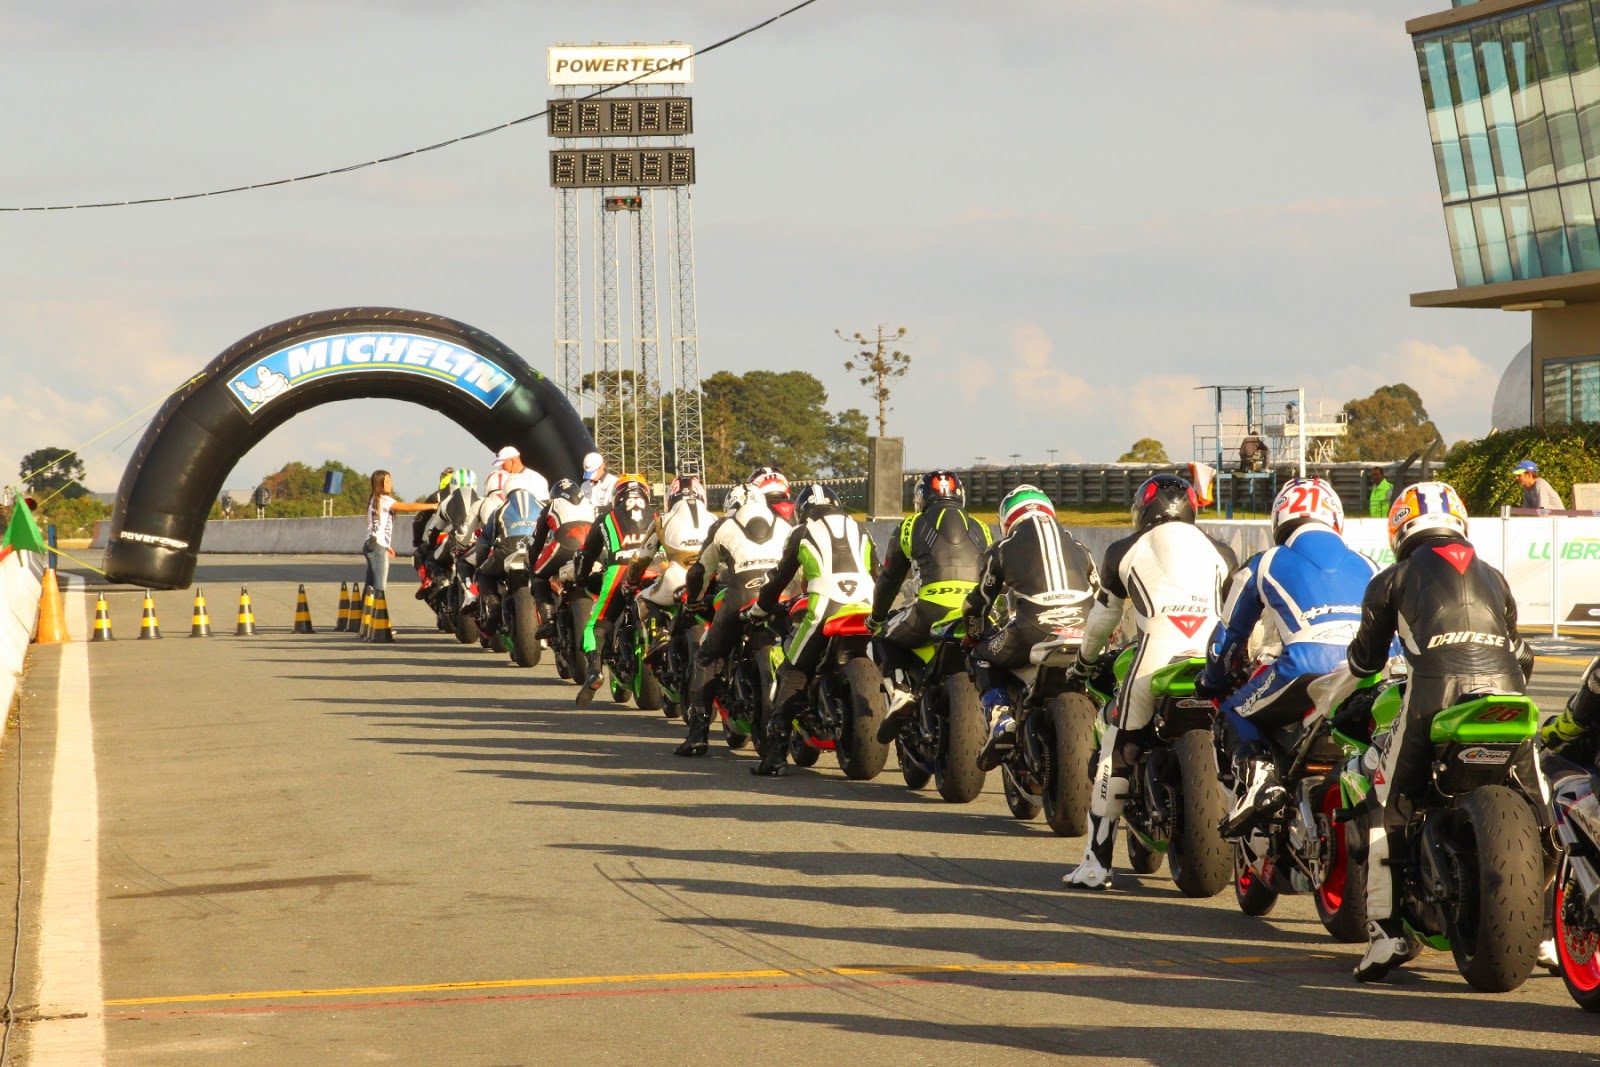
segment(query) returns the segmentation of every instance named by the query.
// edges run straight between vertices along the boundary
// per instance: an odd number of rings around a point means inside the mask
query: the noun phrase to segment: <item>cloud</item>
[[[1476,356],[1468,347],[1458,344],[1443,345],[1410,337],[1378,356],[1375,361],[1349,364],[1323,377],[1315,391],[1308,389],[1308,404],[1314,411],[1320,402],[1324,410],[1332,411],[1351,399],[1363,398],[1384,385],[1404,383],[1416,390],[1433,422],[1447,440],[1482,436],[1489,431],[1494,395],[1503,372]]]

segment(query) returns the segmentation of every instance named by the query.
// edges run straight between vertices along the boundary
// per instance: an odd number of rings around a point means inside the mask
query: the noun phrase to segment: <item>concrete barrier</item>
[[[0,614],[0,714],[8,713],[22,672],[24,660],[36,625],[40,596],[40,581],[43,570],[43,561],[33,553],[17,552],[0,561]]]

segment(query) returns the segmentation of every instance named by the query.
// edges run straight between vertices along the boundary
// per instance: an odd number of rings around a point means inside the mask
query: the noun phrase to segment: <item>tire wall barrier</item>
[[[560,389],[495,338],[468,325],[440,316],[394,308],[345,308],[309,314],[269,326],[234,344],[170,397],[152,421],[124,473],[107,537],[104,567],[111,580],[163,590],[189,586],[208,526],[207,514],[236,462],[273,430],[304,410],[345,399],[384,398],[413,402],[449,416],[492,451],[514,444],[532,467],[551,479],[581,476],[581,457],[594,446],[587,429]],[[357,536],[348,546],[354,552],[362,539]]]
[[[42,559],[32,553],[16,552],[0,562],[0,637],[0,714],[8,713],[21,674],[26,653],[35,629],[40,599],[40,583],[43,567]]]

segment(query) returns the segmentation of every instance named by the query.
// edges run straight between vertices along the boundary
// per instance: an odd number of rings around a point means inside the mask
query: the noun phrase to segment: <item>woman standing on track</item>
[[[390,559],[396,555],[392,545],[393,533],[393,514],[434,510],[436,504],[400,502],[394,497],[390,472],[382,469],[372,472],[367,519],[368,535],[363,549],[367,562],[365,583],[376,592],[385,592]]]

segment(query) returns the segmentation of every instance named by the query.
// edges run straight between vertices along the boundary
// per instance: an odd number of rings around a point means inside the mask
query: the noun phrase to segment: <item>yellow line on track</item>
[[[1562,664],[1575,665],[1587,665],[1592,658],[1551,655],[1536,655],[1535,659],[1539,661]]]
[[[846,977],[885,975],[1053,972],[1101,965],[1065,962],[925,965],[761,970],[531,978],[465,982],[240,992],[118,999],[104,1001],[107,1007],[250,1000],[320,998],[388,994],[640,983],[745,980],[817,976]]]

